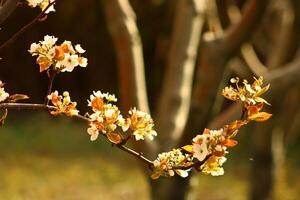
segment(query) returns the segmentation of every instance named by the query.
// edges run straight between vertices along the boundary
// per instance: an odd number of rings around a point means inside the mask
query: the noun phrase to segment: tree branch
[[[21,103],[0,103],[0,109],[17,110],[44,110],[49,112],[56,109],[56,107],[43,104],[22,103]],[[132,155],[143,162],[143,163],[147,164],[150,169],[152,168],[153,162],[142,155],[142,154],[135,151],[121,144],[116,144],[115,146],[123,151],[128,153]],[[90,123],[90,119],[81,115],[75,115],[71,117],[73,118],[80,121],[82,121],[88,123]],[[107,138],[107,136],[103,134],[102,135]]]
[[[196,131],[203,130],[209,122],[211,115],[211,111],[213,107],[213,103],[219,90],[219,85],[226,65],[228,61],[240,47],[241,45],[253,31],[259,20],[262,16],[267,4],[267,1],[255,0],[250,0],[240,21],[225,31],[224,37],[213,40],[205,41],[202,45],[200,53],[198,68],[196,74],[197,76],[195,86],[193,92],[192,102],[187,124],[184,132],[178,144],[180,146],[186,144],[194,135]]]
[[[38,22],[41,21],[45,20],[45,13],[48,9],[49,8],[57,2],[54,0],[53,2],[49,3],[49,4],[44,10],[40,12],[41,13],[34,18],[34,19],[24,26],[9,39],[0,46],[0,52],[1,52],[11,44],[19,37],[25,32],[31,28],[34,25]]]
[[[160,138],[162,143],[163,148],[169,149],[172,144],[172,141],[176,140],[181,135],[185,125],[190,105],[193,76],[195,67],[197,51],[199,43],[201,32],[204,22],[204,13],[206,0],[178,0],[177,8],[171,41],[171,45],[167,63],[167,69],[165,73],[162,92],[161,95],[156,119],[159,132],[164,133]]]
[[[105,0],[104,2],[106,15],[109,29],[115,44],[118,60],[120,82],[121,96],[123,104],[123,108],[128,111],[132,106],[137,105],[138,109],[143,111],[149,113],[148,99],[147,94],[145,77],[144,66],[143,52],[142,47],[141,40],[135,20],[136,20],[135,14],[128,0]]]
[[[231,55],[237,51],[240,47],[243,42],[247,40],[253,31],[253,29],[257,27],[257,22],[259,22],[261,17],[263,15],[268,3],[268,0],[248,0],[248,1],[244,10],[243,15],[239,22],[238,23],[233,25],[228,29],[226,31],[223,38],[222,37],[223,48],[224,48],[227,55]]]

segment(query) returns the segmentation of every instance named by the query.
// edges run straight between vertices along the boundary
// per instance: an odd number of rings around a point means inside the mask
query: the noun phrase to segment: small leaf
[[[117,133],[111,133],[113,132],[107,134],[107,136],[108,140],[113,143],[116,144],[118,144],[122,142],[123,140],[123,138],[121,134]]]
[[[30,98],[26,95],[22,94],[16,94],[9,96],[7,99],[8,102],[16,102],[20,100],[28,99]]]
[[[222,144],[226,147],[232,147],[236,146],[238,142],[236,140],[230,139],[226,139]]]
[[[248,119],[253,120],[258,122],[262,122],[268,120],[272,115],[272,114],[265,112],[258,112],[258,113],[248,117]]]
[[[255,106],[250,106],[246,109],[248,110],[248,115],[249,117],[258,113],[259,111],[259,107]]]
[[[162,175],[159,173],[154,173],[151,175],[151,179],[156,180]]]
[[[50,59],[49,58],[45,56],[40,56],[42,57],[38,57],[37,62],[38,65],[39,63],[40,71],[41,72],[42,72],[46,70],[50,67],[52,63]]]
[[[193,146],[191,145],[186,145],[180,148],[182,148],[182,149],[190,153],[194,152],[193,151]]]
[[[272,105],[264,99],[260,97],[254,97],[254,99],[255,101],[260,103],[264,103],[268,105]]]

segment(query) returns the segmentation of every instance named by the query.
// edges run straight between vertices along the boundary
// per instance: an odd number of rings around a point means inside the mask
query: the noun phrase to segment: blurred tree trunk
[[[269,95],[269,101],[272,102],[272,113],[281,113],[281,115],[276,115],[263,127],[256,126],[253,132],[255,133],[255,137],[254,150],[255,148],[254,161],[252,167],[252,188],[251,199],[255,200],[260,199],[281,199],[280,192],[286,185],[285,172],[285,142],[286,134],[288,134],[288,127],[291,127],[293,121],[297,114],[290,112],[286,112],[288,106],[283,105],[287,96],[282,93],[288,94],[290,90],[287,85],[279,87],[280,83],[279,83],[272,85],[270,94]],[[299,60],[297,53],[298,43],[293,42],[299,40],[299,13],[297,10],[297,3],[299,7],[299,1],[294,1],[294,6],[290,5],[290,0],[285,2],[280,2],[283,7],[280,13],[281,13],[280,23],[276,22],[278,26],[274,31],[278,32],[275,43],[268,57],[268,72],[261,74],[267,78],[269,73],[276,69],[287,68],[283,65],[294,59]],[[291,107],[295,106],[292,101],[288,103]]]

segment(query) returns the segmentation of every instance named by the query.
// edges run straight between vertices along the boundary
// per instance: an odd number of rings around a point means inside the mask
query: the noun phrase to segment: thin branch
[[[17,7],[18,5],[19,0],[7,0],[0,8],[0,25],[2,25],[2,24],[13,12]]]
[[[50,70],[48,75],[49,79],[48,88],[44,103],[44,104],[48,105],[50,100],[48,99],[48,95],[52,94],[51,93],[54,79],[57,73],[57,71],[55,70]]]
[[[44,10],[40,12],[41,13],[34,18],[34,19],[24,26],[10,38],[0,46],[0,52],[1,52],[10,45],[25,32],[35,25],[37,22],[45,20],[45,16],[48,16],[45,13],[52,5],[56,3],[56,1],[54,0],[53,2],[49,3],[49,4]]]
[[[256,53],[252,44],[250,43],[244,43],[241,47],[241,53],[245,61],[249,67],[252,72],[257,76],[258,76],[267,72],[267,69],[265,65],[261,62],[256,54]],[[227,10],[228,15],[231,23],[234,24],[238,23],[241,17],[241,13],[238,7],[239,6],[231,5]]]
[[[295,14],[290,1],[280,1],[278,2],[280,6],[276,11],[280,14],[279,15],[280,19],[275,22],[276,35],[274,42],[275,43],[271,45],[272,49],[269,53],[267,60],[267,64],[266,64],[270,70],[281,66],[292,59],[295,54],[296,50],[294,47],[295,43],[295,38],[293,38],[295,23],[294,25],[295,18]]]
[[[172,141],[176,140],[182,133],[186,122],[190,104],[193,77],[196,61],[197,51],[204,21],[204,13],[206,0],[178,0],[177,8],[171,41],[170,51],[168,56],[167,69],[165,73],[162,91],[156,121],[159,132],[165,133],[160,138],[163,143],[164,148],[169,149],[172,144]]]
[[[13,110],[11,109],[20,110],[44,110],[49,112],[56,109],[56,107],[43,104],[22,103],[21,103],[1,103],[0,105],[0,109],[4,109]],[[143,162],[143,163],[147,164],[149,168],[152,168],[153,162],[148,159],[141,154],[123,145],[119,144],[115,145],[115,146],[123,151],[128,153],[132,155]],[[71,117],[73,118],[87,123],[90,123],[90,119],[81,115],[75,115]]]
[[[153,169],[153,162],[147,158],[145,157],[140,153],[138,153],[131,149],[123,145],[117,145],[115,146],[122,150],[130,154],[144,162],[146,164],[147,164],[150,169]]]
[[[243,15],[237,24],[232,25],[225,33],[223,38],[222,39],[223,43],[223,47],[228,55],[231,55],[239,49],[242,43],[247,40],[253,31],[257,26],[257,24],[260,20],[260,19],[263,15],[268,3],[268,0],[248,0],[248,1],[244,10]]]
[[[300,79],[300,55],[298,55],[293,61],[283,66],[273,70],[268,73],[264,75],[263,75],[267,81],[271,83],[272,87],[271,89],[275,90],[273,89],[279,90],[279,89],[287,87],[292,84],[299,83]]]
[[[1,103],[0,106],[0,108],[3,108],[17,110],[43,110],[50,111],[55,109],[55,107],[54,106],[50,106],[42,104],[23,103]]]

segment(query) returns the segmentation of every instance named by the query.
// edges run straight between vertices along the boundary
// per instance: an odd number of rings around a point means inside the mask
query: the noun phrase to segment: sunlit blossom
[[[37,63],[40,68],[40,72],[50,69],[62,72],[72,72],[74,68],[78,66],[82,67],[86,67],[88,63],[88,59],[80,55],[85,52],[79,44],[76,45],[75,49],[70,41],[64,41],[61,45],[57,45],[58,38],[53,36],[45,35],[44,40],[37,43],[32,43],[30,47],[29,51],[33,56],[37,56]]]
[[[201,167],[202,172],[206,174],[211,174],[213,176],[219,176],[224,174],[224,170],[222,166],[226,159],[225,157],[211,156],[208,159]]]
[[[260,97],[263,94],[268,90],[270,85],[267,85],[263,87],[263,77],[255,78],[254,76],[254,82],[250,85],[247,80],[243,80],[242,84],[240,84],[240,82],[239,78],[234,78],[230,79],[231,83],[235,84],[235,87],[232,86],[226,87],[222,90],[222,95],[226,98],[235,101],[239,100],[248,104],[246,105],[254,105],[257,103],[262,103],[269,104],[267,101]]]
[[[189,164],[188,162],[191,160],[188,156],[182,153],[181,150],[177,149],[173,149],[172,151],[159,154],[157,159],[154,162],[154,171],[151,177],[155,179],[159,178],[159,176],[174,176],[176,172],[180,176],[184,177],[188,176],[188,171],[190,170],[180,170],[179,168]]]
[[[157,132],[152,128],[154,128],[154,124],[153,120],[149,114],[138,110],[135,108],[134,108],[129,111],[129,118],[128,118],[130,122],[130,129],[132,130],[136,140],[144,140],[145,138],[146,137],[153,141],[155,135],[156,136],[157,136]]]
[[[3,87],[4,86],[4,82],[3,84],[1,80],[0,81],[0,102],[2,102],[6,100],[9,96],[10,95],[6,92],[5,91]]]
[[[51,3],[55,2],[55,0],[26,0],[29,6],[34,8],[35,7],[40,7],[41,10],[48,9],[44,12],[47,14],[51,12],[55,12],[54,5],[52,5],[48,8],[47,8],[49,5]]]
[[[49,95],[47,97],[55,107],[55,110],[51,111],[51,114],[54,115],[64,114],[68,116],[71,116],[78,115],[78,111],[79,112],[76,108],[77,103],[76,102],[72,102],[71,100],[68,92],[64,92],[62,96],[58,94],[58,91],[54,91],[56,92],[53,92]]]
[[[92,95],[90,95],[90,99],[88,101],[88,106],[92,107],[93,112],[89,117],[91,122],[89,127],[87,131],[91,136],[91,140],[93,140],[97,139],[96,135],[98,135],[99,131],[104,134],[110,134],[116,130],[119,126],[123,131],[127,130],[129,126],[126,122],[126,121],[121,114],[120,111],[117,106],[112,104],[112,102],[116,102],[117,100],[114,95],[112,95],[108,93],[103,93],[100,91],[94,91]]]

